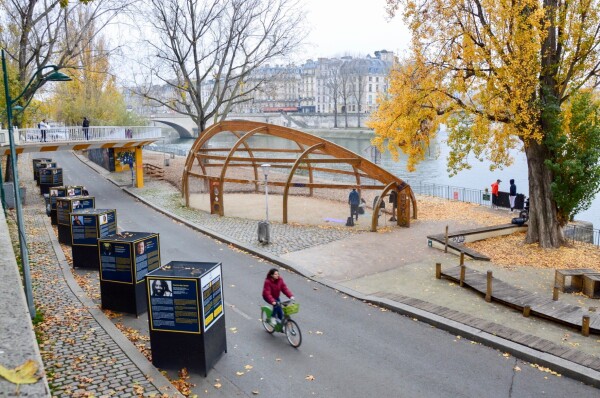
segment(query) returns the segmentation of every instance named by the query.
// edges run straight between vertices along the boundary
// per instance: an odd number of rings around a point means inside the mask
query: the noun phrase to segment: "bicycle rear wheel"
[[[293,319],[288,319],[285,323],[285,333],[289,343],[296,348],[300,346],[302,342],[302,337],[300,329],[297,323]]]
[[[261,321],[264,328],[267,332],[271,334],[273,333],[275,329],[273,325],[270,324],[269,319],[270,318],[268,314],[263,310],[261,312]]]

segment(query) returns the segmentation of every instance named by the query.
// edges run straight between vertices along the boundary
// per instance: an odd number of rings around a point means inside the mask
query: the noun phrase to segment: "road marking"
[[[254,319],[253,318],[237,308],[236,306],[226,301],[225,302],[225,303],[229,308],[243,317],[248,320]]]

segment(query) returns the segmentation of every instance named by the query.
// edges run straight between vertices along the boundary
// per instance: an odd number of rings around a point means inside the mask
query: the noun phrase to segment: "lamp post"
[[[271,164],[262,164],[261,166],[265,179],[265,192],[266,214],[266,220],[263,222],[259,222],[258,233],[258,238],[259,242],[266,244],[270,243],[270,226],[269,222],[268,201],[268,175],[270,170]]]
[[[20,110],[24,110],[30,102],[33,95],[42,85],[45,81],[68,81],[72,79],[64,74],[58,71],[60,68],[54,65],[45,66],[38,69],[27,84],[22,93],[18,95],[15,99],[11,99],[8,84],[8,79],[4,48],[1,51],[1,58],[5,92],[6,108],[11,163],[10,164],[13,180],[13,185],[15,193],[15,206],[21,258],[26,299],[31,318],[35,318],[36,312],[33,300],[33,295],[27,245],[27,241],[23,221],[23,215],[19,190],[16,152],[13,134],[12,117],[13,106],[25,93],[29,88],[34,80],[43,69],[49,68],[53,68],[54,71],[41,78],[34,88],[30,99]]]

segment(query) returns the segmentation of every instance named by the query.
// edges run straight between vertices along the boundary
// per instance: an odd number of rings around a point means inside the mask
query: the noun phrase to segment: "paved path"
[[[43,334],[40,349],[53,397],[130,397],[158,395],[164,391],[175,397],[178,392],[138,351],[105,316],[80,288],[73,276],[44,209],[43,198],[32,180],[31,171],[25,167],[30,164],[25,154],[20,165],[21,182],[25,182],[28,192],[28,204],[24,208],[24,218],[28,240],[36,309],[43,314],[43,321],[39,327]]]

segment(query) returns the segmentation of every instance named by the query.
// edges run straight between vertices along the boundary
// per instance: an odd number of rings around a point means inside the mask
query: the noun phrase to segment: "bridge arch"
[[[381,167],[347,149],[322,138],[291,128],[259,122],[238,120],[225,121],[212,125],[202,132],[193,144],[187,157],[182,177],[182,194],[185,198],[186,206],[190,205],[190,178],[202,181],[209,191],[211,204],[211,213],[223,216],[225,212],[225,199],[224,190],[225,184],[244,184],[253,185],[256,190],[260,182],[258,170],[262,163],[270,163],[272,168],[283,172],[283,181],[269,181],[269,186],[282,187],[284,192],[283,221],[287,224],[287,198],[290,191],[295,188],[309,189],[309,196],[313,196],[313,190],[321,188],[332,189],[342,189],[375,190],[381,198],[393,191],[403,200],[398,200],[397,215],[397,223],[401,226],[409,226],[411,206],[413,219],[417,219],[417,202],[410,185]],[[278,148],[256,147],[250,145],[249,138],[258,135],[277,137],[291,142],[293,148]],[[343,175],[351,176],[353,182],[314,182],[314,172],[338,176]],[[211,139],[220,134],[232,134],[235,140],[227,147],[211,145]],[[251,170],[251,176],[246,178],[235,178],[227,177],[227,171],[233,167],[242,167]],[[305,170],[309,178],[307,182],[293,182],[298,170]],[[377,231],[377,217],[373,217],[371,231]],[[363,179],[375,180],[371,183],[362,183]],[[285,170],[289,170],[286,177]]]
[[[154,118],[149,120],[153,121],[151,122],[159,123],[163,124],[172,128],[179,134],[181,138],[191,138],[195,137],[194,131],[193,127],[187,127],[177,122],[160,118]]]

